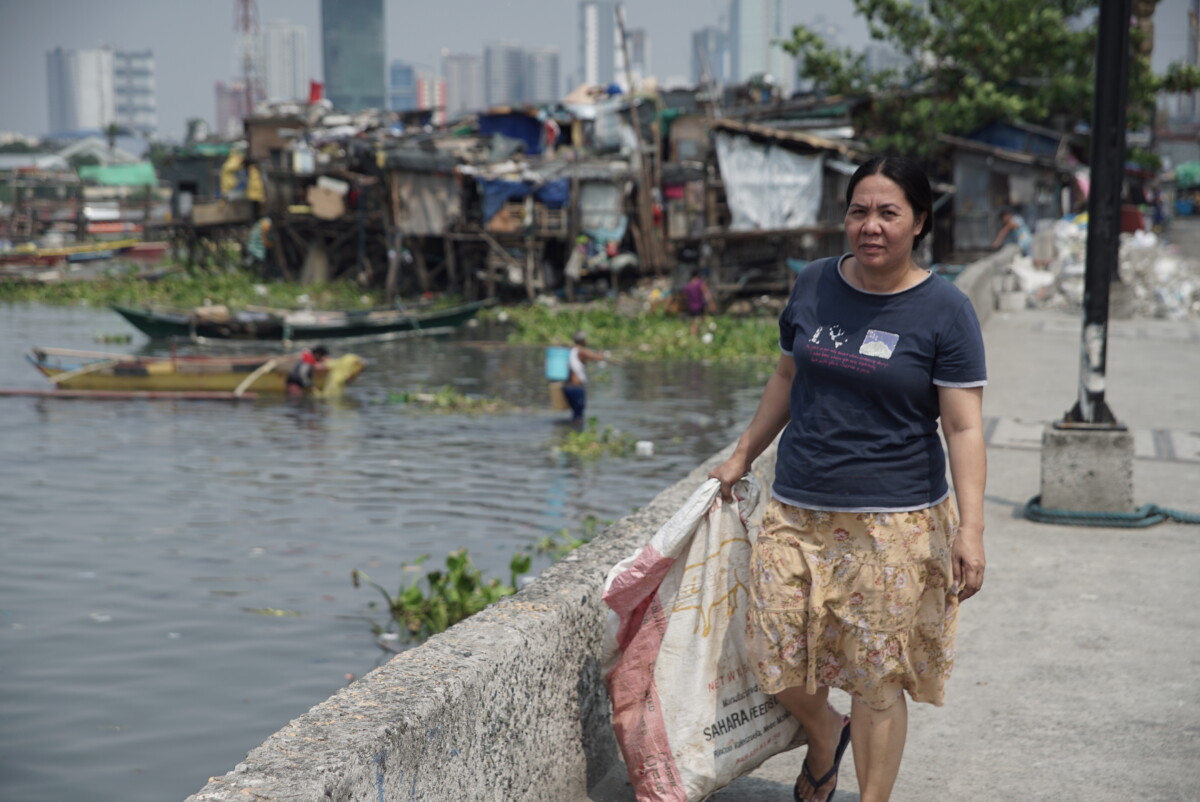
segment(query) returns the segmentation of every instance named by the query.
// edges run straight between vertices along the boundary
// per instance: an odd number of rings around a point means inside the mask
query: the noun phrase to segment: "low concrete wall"
[[[999,284],[1019,250],[1016,245],[1008,245],[995,253],[973,263],[958,276],[954,283],[971,300],[981,325],[985,325],[996,307],[996,300]]]
[[[633,514],[547,570],[536,582],[419,646],[401,654],[295,720],[252,751],[231,773],[213,779],[187,802],[348,802],[352,800],[497,800],[578,800],[621,760],[611,730],[609,700],[599,673],[599,652],[605,617],[601,595],[603,582],[611,567],[645,543],[732,450],[732,444]],[[773,445],[755,464],[755,473],[769,488],[775,453]]]

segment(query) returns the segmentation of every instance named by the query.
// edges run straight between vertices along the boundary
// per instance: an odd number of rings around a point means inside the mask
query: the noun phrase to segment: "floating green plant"
[[[529,554],[517,554],[511,559],[509,581],[507,585],[496,578],[486,579],[471,560],[466,548],[458,548],[445,558],[445,570],[432,570],[402,586],[394,596],[359,569],[352,570],[352,582],[355,587],[365,584],[376,589],[384,598],[392,622],[399,625],[414,640],[421,640],[442,631],[504,597],[515,593],[521,576],[530,570],[532,560]],[[429,556],[424,554],[412,564],[404,563],[401,569],[411,573],[419,570]],[[376,625],[376,635],[385,631]]]
[[[245,612],[266,616],[275,617],[297,617],[301,616],[301,612],[291,610],[272,608],[244,608]]]
[[[621,359],[680,359],[714,361],[757,359],[772,360],[778,357],[778,325],[775,313],[741,317],[725,315],[709,317],[699,337],[690,335],[686,321],[661,311],[644,312],[631,315],[619,314],[611,302],[584,306],[553,308],[535,305],[486,310],[480,316],[486,319],[501,320],[513,326],[507,340],[514,343],[547,345],[570,343],[574,331],[582,330],[589,333],[589,347],[608,350]]]
[[[583,459],[593,459],[605,456],[627,456],[635,452],[637,439],[608,425],[601,429],[596,418],[591,416],[583,428],[577,431],[568,431],[558,447],[558,452]]]
[[[555,535],[548,535],[541,538],[527,549],[538,555],[546,555],[557,561],[573,551],[591,541],[600,530],[600,520],[595,516],[590,515],[585,517],[582,523],[583,532],[579,538],[573,536],[569,530],[565,528]]]
[[[417,405],[422,408],[437,412],[454,413],[495,413],[513,409],[512,405],[500,399],[478,396],[470,396],[462,393],[449,386],[444,386],[435,390],[399,391],[389,391],[387,399],[388,403]]]
[[[383,304],[379,292],[364,289],[352,280],[318,285],[300,285],[292,282],[266,281],[248,272],[237,270],[209,271],[194,269],[172,274],[155,281],[118,274],[108,275],[86,280],[38,284],[26,282],[0,282],[0,301],[17,302],[38,302],[53,305],[85,304],[99,306],[114,304],[137,306],[154,303],[185,308],[200,306],[208,302],[237,308],[254,305],[290,309],[294,308],[351,309],[374,307]]]

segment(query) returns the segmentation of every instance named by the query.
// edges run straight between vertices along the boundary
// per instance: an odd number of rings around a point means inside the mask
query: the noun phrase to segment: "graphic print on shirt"
[[[898,334],[871,329],[869,329],[859,350],[859,354],[886,359],[890,359],[896,348],[899,338]]]
[[[850,340],[844,328],[837,324],[819,325],[807,341],[806,350],[813,364],[830,366],[861,373],[871,373],[886,365],[894,352],[899,340],[899,335],[887,332],[869,329],[857,353],[839,350]]]
[[[844,339],[846,335],[843,329],[837,324],[833,324],[829,326],[827,332],[825,326],[818,326],[809,340],[810,344],[820,344],[823,332],[827,334],[830,341],[835,348],[840,348],[847,341]]]

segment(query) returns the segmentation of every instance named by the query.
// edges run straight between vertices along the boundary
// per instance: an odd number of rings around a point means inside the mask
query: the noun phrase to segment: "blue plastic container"
[[[545,378],[550,381],[566,381],[569,376],[569,359],[570,349],[563,347],[547,347],[545,358]]]

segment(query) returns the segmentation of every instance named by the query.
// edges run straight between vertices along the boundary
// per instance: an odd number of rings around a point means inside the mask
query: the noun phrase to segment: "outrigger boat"
[[[38,347],[26,358],[59,389],[71,391],[181,392],[221,392],[239,395],[249,392],[285,392],[287,375],[301,354],[270,356],[173,356],[153,357]],[[328,369],[313,371],[313,384],[320,393],[336,392],[355,379],[365,366],[364,361],[353,353],[326,360]]]
[[[135,327],[152,338],[166,338],[300,341],[366,337],[383,338],[422,334],[444,333],[465,324],[490,302],[481,301],[446,308],[424,311],[397,309],[381,309],[333,311],[283,310],[256,307],[234,312],[223,306],[201,307],[191,310],[157,306],[134,308],[116,305],[110,307]]]
[[[30,264],[52,266],[66,262],[77,263],[107,259],[132,251],[142,241],[138,239],[125,239],[106,242],[95,242],[71,246],[38,248],[22,247],[12,250],[0,252],[0,264]]]

